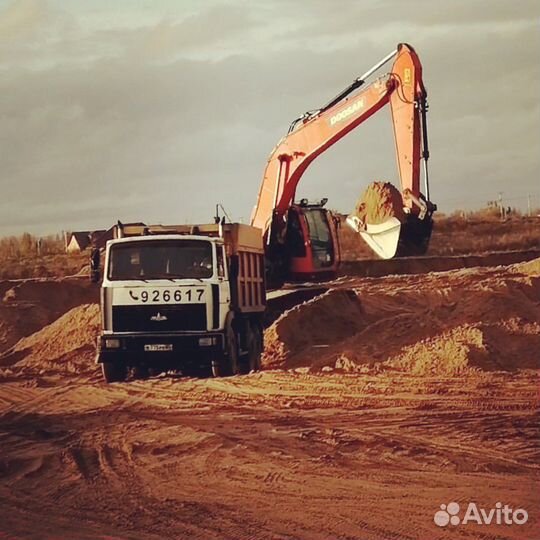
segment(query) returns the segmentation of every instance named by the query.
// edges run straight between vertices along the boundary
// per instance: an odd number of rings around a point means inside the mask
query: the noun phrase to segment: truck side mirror
[[[90,281],[93,283],[97,283],[101,280],[100,257],[100,252],[98,248],[94,248],[91,253],[90,262]]]

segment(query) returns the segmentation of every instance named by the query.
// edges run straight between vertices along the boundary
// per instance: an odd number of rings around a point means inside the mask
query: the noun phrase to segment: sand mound
[[[540,325],[536,323],[531,324],[519,319],[513,319],[492,325],[463,325],[405,348],[400,354],[386,362],[384,367],[391,367],[408,372],[422,375],[431,374],[458,375],[470,369],[477,369],[487,371],[514,371],[520,368],[540,368],[540,360],[537,355],[540,348]]]
[[[382,223],[393,217],[395,217],[404,223],[405,217],[403,207],[403,202],[401,194],[395,186],[388,182],[372,182],[366,189],[357,203],[354,214],[364,223],[368,223],[374,225]]]
[[[43,307],[30,305],[18,306],[6,306],[0,303],[0,353],[6,350],[23,337],[29,335],[50,322],[51,322],[51,315],[49,311]]]
[[[9,365],[20,371],[42,374],[57,373],[69,373],[86,374],[94,372],[96,368],[94,361],[96,337],[99,331],[99,306],[95,304],[86,304],[72,309],[54,322],[28,337],[22,339],[6,353],[0,357],[0,364]]]
[[[266,366],[292,368],[301,366],[316,370],[368,371],[399,370],[414,374],[456,375],[471,370],[495,371],[540,368],[540,290],[537,280],[510,273],[482,276],[479,268],[431,277],[433,283],[427,284],[425,277],[376,279],[356,291],[334,290],[283,314],[266,332]]]
[[[540,276],[540,258],[537,258],[530,261],[516,264],[515,263],[514,268],[520,272],[530,276]]]
[[[357,296],[353,291],[343,290],[331,290],[314,299],[294,307],[279,317],[265,332],[265,351],[263,355],[263,364],[267,367],[274,367],[286,364],[290,367],[295,364],[288,361],[297,353],[304,350],[319,349],[325,349],[329,344],[353,335],[363,324],[365,317],[361,304]]]
[[[46,325],[52,322],[72,308],[81,304],[92,303],[98,300],[99,289],[87,280],[36,280],[34,281],[12,282],[0,282],[0,353],[7,350],[23,337],[30,335]]]

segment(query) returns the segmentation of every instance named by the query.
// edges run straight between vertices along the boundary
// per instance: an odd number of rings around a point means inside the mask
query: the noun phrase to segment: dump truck
[[[117,226],[114,239],[108,241],[105,250],[103,273],[99,267],[100,256],[93,257],[92,277],[95,282],[102,278],[101,295],[101,329],[98,339],[96,360],[101,366],[105,382],[124,381],[130,372],[139,379],[165,371],[175,370],[189,376],[225,376],[259,370],[263,344],[263,319],[266,303],[264,248],[261,229],[243,224],[219,222],[210,224],[165,226],[155,225]]]

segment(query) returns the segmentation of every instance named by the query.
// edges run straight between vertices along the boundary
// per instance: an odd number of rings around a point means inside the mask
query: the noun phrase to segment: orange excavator
[[[296,188],[305,171],[313,160],[387,104],[391,107],[402,199],[405,219],[390,218],[386,222],[372,225],[363,222],[356,216],[349,216],[347,223],[357,231],[381,258],[422,254],[427,250],[432,228],[432,214],[436,207],[429,200],[429,191],[427,162],[429,156],[426,119],[427,107],[427,94],[423,84],[421,63],[414,49],[406,44],[399,44],[397,48],[351,84],[321,108],[307,112],[295,120],[269,157],[250,224],[263,230],[266,248],[268,282],[278,284],[288,280],[317,280],[330,279],[336,275],[340,261],[338,234],[339,219],[324,207],[327,198],[313,204],[305,199],[295,203]],[[391,71],[366,85],[366,79],[393,59]],[[425,195],[420,192],[420,171],[422,158],[424,166]]]

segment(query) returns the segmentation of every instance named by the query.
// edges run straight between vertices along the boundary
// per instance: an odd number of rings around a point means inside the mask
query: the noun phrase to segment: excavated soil
[[[397,188],[389,182],[376,181],[369,184],[356,204],[354,214],[364,223],[375,225],[383,223],[394,216],[402,222],[406,219],[403,208],[404,204],[401,194]]]
[[[266,347],[263,363],[269,367],[307,367],[311,370],[334,369],[377,373],[386,370],[417,374],[458,375],[468,370],[503,371],[537,368],[540,358],[540,264],[539,259],[503,269],[470,269],[416,276],[389,277],[380,279],[344,280],[326,293],[285,313],[266,330]]]
[[[221,379],[189,379],[171,375],[107,386],[96,373],[93,357],[99,315],[97,305],[81,294],[70,311],[8,348],[0,357],[0,538],[77,538],[318,539],[416,540],[460,538],[493,540],[539,538],[540,424],[538,414],[538,363],[540,359],[540,263],[539,259],[522,264],[379,278],[342,278],[328,285],[331,290],[283,313],[267,328],[263,372]],[[454,500],[463,510],[470,501],[489,511],[498,502],[528,511],[527,524],[477,524],[436,526],[433,514]],[[57,301],[44,295],[45,304]]]

